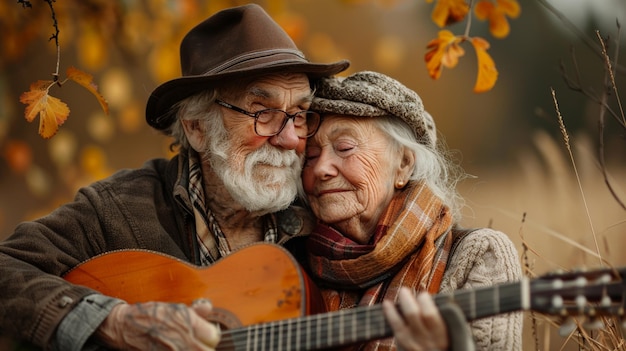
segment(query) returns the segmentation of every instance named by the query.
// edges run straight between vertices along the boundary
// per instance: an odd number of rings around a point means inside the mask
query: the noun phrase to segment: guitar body
[[[221,324],[228,329],[243,326],[304,316],[324,312],[325,306],[319,292],[292,256],[281,246],[270,244],[254,244],[226,257],[209,267],[199,267],[163,254],[145,250],[126,250],[116,251],[97,256],[77,266],[63,277],[70,282],[89,287],[106,295],[119,298],[129,303],[136,303],[152,301],[181,303],[189,305],[195,300],[201,298],[209,299],[213,305],[214,315],[211,320]]]

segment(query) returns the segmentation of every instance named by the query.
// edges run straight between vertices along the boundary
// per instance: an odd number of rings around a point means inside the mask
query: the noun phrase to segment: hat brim
[[[234,70],[229,70],[209,75],[184,76],[163,83],[154,90],[149,97],[146,108],[146,121],[152,127],[159,130],[167,129],[173,123],[175,116],[171,107],[178,102],[201,91],[215,87],[223,83],[225,79],[229,79],[276,73],[304,73],[312,80],[337,74],[347,69],[350,63],[346,59],[337,62],[328,64],[321,64],[306,62],[280,62],[269,65],[267,63],[261,64],[256,67],[250,66]]]

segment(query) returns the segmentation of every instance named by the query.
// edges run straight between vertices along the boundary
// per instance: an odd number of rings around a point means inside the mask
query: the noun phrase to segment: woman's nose
[[[319,179],[328,179],[333,177],[338,174],[338,170],[336,166],[333,161],[333,158],[327,153],[322,152],[316,159],[314,167],[314,175]]]

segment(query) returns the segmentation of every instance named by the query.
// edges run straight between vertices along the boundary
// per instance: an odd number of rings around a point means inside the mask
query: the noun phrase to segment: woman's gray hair
[[[442,199],[443,203],[448,206],[456,223],[462,219],[461,211],[464,205],[464,201],[457,189],[457,183],[467,176],[458,164],[454,161],[450,152],[443,146],[443,141],[439,140],[436,145],[432,146],[419,141],[412,129],[403,121],[393,116],[386,117],[377,117],[373,119],[378,125],[381,131],[389,136],[390,140],[395,147],[391,147],[391,152],[400,153],[403,148],[407,148],[414,154],[415,160],[413,171],[409,179],[413,181],[424,181],[434,194]],[[391,157],[402,157],[396,154]]]

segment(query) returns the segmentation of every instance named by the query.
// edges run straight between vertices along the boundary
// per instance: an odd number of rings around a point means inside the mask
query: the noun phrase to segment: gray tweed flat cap
[[[310,109],[323,114],[328,113],[367,117],[376,117],[390,115],[399,117],[411,127],[419,141],[426,145],[435,146],[437,138],[435,123],[431,115],[425,111],[420,97],[413,91],[394,79],[383,74],[370,71],[361,71],[346,77],[337,77],[323,78],[318,82],[315,95]]]

